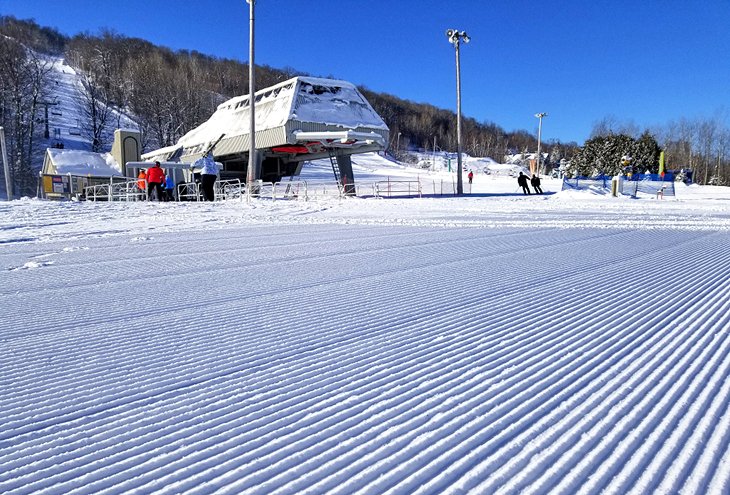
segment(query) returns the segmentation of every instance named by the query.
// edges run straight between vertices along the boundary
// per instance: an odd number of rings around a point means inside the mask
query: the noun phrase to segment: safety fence
[[[423,194],[432,194],[435,196],[448,196],[457,194],[457,185],[455,180],[438,180],[425,181],[420,179]]]
[[[449,181],[399,180],[391,180],[368,182],[360,182],[344,185],[332,180],[294,180],[273,183],[258,181],[249,186],[237,179],[216,181],[214,188],[214,196],[216,201],[232,200],[247,201],[254,198],[277,200],[311,200],[338,199],[355,196],[360,197],[390,198],[421,197],[425,194],[444,195],[456,194],[456,185]],[[116,179],[105,183],[88,186],[83,189],[85,199],[92,201],[144,201],[148,199],[147,190],[147,181],[143,179],[128,178]],[[195,182],[177,183],[173,197],[167,199],[177,201],[203,201],[202,184]]]
[[[227,180],[220,180],[215,183],[214,192],[215,198],[221,200],[226,200],[239,199],[243,193],[242,182],[238,179],[229,179]]]
[[[635,198],[641,194],[659,197],[671,196],[675,196],[675,189],[674,182],[669,174],[663,178],[656,174],[636,174],[629,178],[624,176],[619,182],[620,186],[618,191],[620,194],[629,195]],[[612,183],[614,178],[609,176],[600,176],[588,178],[590,177],[563,178],[562,190],[586,190],[593,189],[604,190],[607,192],[612,192]]]
[[[111,180],[106,184],[99,184],[88,186],[84,188],[84,195],[87,201],[143,201],[147,200],[147,181],[143,179],[135,179],[125,178],[125,181]]]
[[[286,199],[311,200],[331,198],[340,198],[344,196],[345,190],[342,185],[335,181],[330,181],[316,180],[312,181],[302,180],[280,182],[273,184],[271,199]]]
[[[564,178],[563,181],[562,190],[567,190],[571,189],[576,190],[595,189],[593,188],[611,190],[611,177],[600,176],[591,178],[587,177]]]
[[[641,180],[632,180],[624,181],[622,191],[623,194],[627,194],[636,197],[640,194],[650,195],[654,195],[658,197],[664,197],[666,196],[675,197],[675,186],[673,181],[667,181],[647,179],[643,179]]]
[[[378,181],[374,183],[374,196],[379,198],[386,197],[416,196],[421,197],[422,195],[422,189],[420,181],[398,180],[389,180],[385,181]]]
[[[199,184],[194,182],[188,183],[181,183],[177,185],[177,192],[176,201],[200,201],[202,193],[201,188]]]

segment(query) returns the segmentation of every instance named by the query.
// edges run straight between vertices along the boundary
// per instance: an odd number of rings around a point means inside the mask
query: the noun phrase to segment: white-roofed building
[[[255,108],[256,118],[256,136],[255,143],[261,165],[260,178],[265,181],[279,181],[282,177],[298,174],[304,161],[330,157],[337,176],[336,164],[343,182],[353,181],[350,154],[383,150],[389,138],[388,127],[354,85],[345,81],[307,77],[296,77],[279,84],[256,92]],[[233,98],[219,105],[209,120],[184,135],[176,145],[141,155],[144,160],[193,162],[209,151],[223,166],[222,177],[245,179],[248,162],[250,127],[250,98],[246,95]]]
[[[79,150],[47,148],[41,172],[41,192],[43,197],[53,199],[68,198],[82,194],[87,186],[109,181],[116,177],[123,177],[120,166],[110,153],[98,153],[89,151]]]
[[[45,153],[43,165],[40,173],[41,179],[41,194],[47,198],[69,198],[83,193],[85,187],[116,181],[123,181],[126,171],[124,165],[129,161],[139,161],[140,137],[138,131],[117,129],[114,134],[114,140],[111,153],[101,153],[83,150],[58,148],[48,148]]]

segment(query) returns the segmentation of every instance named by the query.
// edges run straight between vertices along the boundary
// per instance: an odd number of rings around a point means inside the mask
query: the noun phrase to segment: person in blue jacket
[[[166,192],[166,201],[174,201],[174,191],[175,185],[173,177],[172,179],[172,174],[168,172],[166,176],[165,184]]]

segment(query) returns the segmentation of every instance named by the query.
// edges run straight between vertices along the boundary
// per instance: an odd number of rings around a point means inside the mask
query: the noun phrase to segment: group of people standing
[[[166,175],[159,161],[156,161],[153,166],[146,170],[140,170],[137,184],[139,189],[146,192],[147,200],[152,200],[153,196],[159,201],[170,201],[174,200],[175,181],[170,173]],[[200,178],[200,183],[204,201],[214,201],[214,188],[218,171],[216,163],[210,155],[207,155],[192,164],[191,168],[194,172],[194,176]]]
[[[141,169],[138,178],[138,188],[143,191],[146,191],[148,200],[152,200],[153,193],[158,201],[169,201],[174,200],[174,180],[170,174],[166,175],[164,171],[161,167],[160,162],[156,161],[153,167],[148,168],[147,171]]]
[[[537,175],[533,174],[531,178],[521,172],[520,171],[518,178],[518,185],[522,188],[523,194],[527,195],[531,194],[528,184],[528,178],[536,194],[543,194],[540,184],[541,184],[541,180]]]

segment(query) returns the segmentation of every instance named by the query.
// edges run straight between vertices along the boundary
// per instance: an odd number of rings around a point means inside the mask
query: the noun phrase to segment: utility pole
[[[537,150],[537,161],[536,166],[537,164],[536,170],[538,176],[542,175],[541,172],[541,136],[542,118],[548,115],[544,112],[540,113],[534,115],[539,119],[538,135]]]
[[[249,26],[250,30],[249,45],[249,99],[250,121],[250,135],[249,158],[246,183],[249,193],[255,182],[259,177],[257,163],[255,140],[255,83],[254,40],[254,17],[255,0],[246,0],[249,5]]]
[[[449,41],[455,46],[456,60],[457,97],[457,196],[463,195],[462,166],[461,123],[461,88],[460,65],[460,41],[464,40],[464,43],[468,43],[470,39],[466,32],[450,29],[445,32]]]
[[[4,128],[0,125],[0,154],[2,158],[3,162],[5,178],[7,199],[10,202],[13,198],[13,183],[12,178],[10,174],[10,168],[7,156],[6,147],[5,135]]]
[[[432,170],[435,171],[436,169],[436,136],[434,136],[433,149],[433,159]]]

